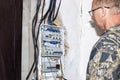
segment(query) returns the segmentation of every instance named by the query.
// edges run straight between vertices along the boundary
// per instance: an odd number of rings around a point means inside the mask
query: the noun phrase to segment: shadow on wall
[[[89,22],[95,30],[98,36],[101,36],[103,32],[100,28],[96,26],[96,25],[93,21],[89,21]]]

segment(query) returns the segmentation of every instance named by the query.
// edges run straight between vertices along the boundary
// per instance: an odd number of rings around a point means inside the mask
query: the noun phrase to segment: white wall
[[[93,44],[95,43],[98,38],[98,37],[95,30],[91,25],[89,21],[91,20],[90,15],[88,13],[89,10],[91,10],[91,4],[92,0],[73,0],[75,1],[71,0],[63,0],[62,3],[60,10],[61,16],[62,16],[63,24],[66,27],[68,35],[67,41],[69,45],[70,49],[69,47],[69,52],[65,58],[65,77],[69,80],[86,80],[86,70],[89,57]]]
[[[69,45],[69,50],[66,56],[65,57],[65,78],[69,80],[81,80],[80,71],[80,50],[81,42],[80,44],[81,36],[82,29],[80,28],[81,24],[81,19],[80,14],[81,16],[80,0],[63,0],[62,3],[60,10],[60,11],[62,18],[63,24],[66,28],[67,32],[67,41]]]
[[[86,71],[87,63],[89,58],[90,52],[94,43],[95,43],[98,38],[98,37],[95,30],[91,25],[89,22],[91,20],[89,15],[88,12],[90,9],[91,11],[91,4],[92,0],[62,0],[62,3],[60,9],[60,15],[64,26],[65,26],[67,33],[67,37],[66,39],[69,47],[68,52],[65,57],[65,78],[67,78],[69,80],[87,80],[85,79],[86,75]],[[32,47],[32,41],[30,36],[31,34],[31,23],[32,17],[34,13],[36,0],[31,0],[31,3],[30,0],[22,0],[24,1],[23,10],[23,36],[22,61],[22,80],[25,80],[25,76],[27,75],[28,71],[30,68],[32,61],[33,54]]]

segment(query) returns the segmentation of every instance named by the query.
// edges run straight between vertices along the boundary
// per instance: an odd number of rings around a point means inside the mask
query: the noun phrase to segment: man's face
[[[104,30],[104,22],[102,14],[102,10],[103,9],[98,7],[102,7],[100,6],[98,6],[94,3],[97,3],[95,1],[97,0],[93,0],[92,5],[92,10],[94,10],[95,11],[91,12],[93,13],[92,18],[97,26],[101,29]],[[98,10],[97,8],[98,8],[99,8]],[[93,9],[95,9],[97,10],[95,10]]]

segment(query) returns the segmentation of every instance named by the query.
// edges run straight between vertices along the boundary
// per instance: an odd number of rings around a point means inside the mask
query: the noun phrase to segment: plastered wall
[[[95,27],[93,27],[90,23],[91,18],[90,17],[88,13],[88,12],[91,8],[91,4],[92,0],[62,0],[62,2],[59,13],[60,18],[63,24],[63,26],[65,26],[67,33],[66,41],[67,41],[69,48],[67,54],[66,52],[65,61],[65,65],[64,63],[65,69],[64,75],[66,79],[71,80],[86,80],[86,73],[87,63],[89,58],[90,52],[94,43],[96,42],[99,37],[96,31]],[[22,80],[26,80],[25,79],[33,61],[33,51],[31,33],[31,24],[32,20],[35,10],[36,0],[23,0],[23,23],[22,48]]]

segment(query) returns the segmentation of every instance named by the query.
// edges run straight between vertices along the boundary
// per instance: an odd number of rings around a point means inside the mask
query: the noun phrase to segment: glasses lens
[[[93,16],[93,12],[103,7],[99,7],[94,9],[90,11],[89,12],[90,16]]]

